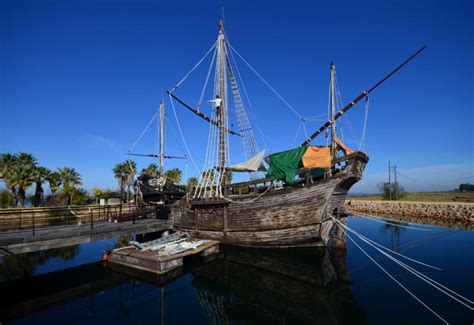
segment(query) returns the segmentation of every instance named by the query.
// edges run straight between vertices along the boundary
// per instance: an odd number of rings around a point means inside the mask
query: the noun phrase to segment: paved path
[[[85,243],[127,235],[142,234],[166,230],[171,228],[171,224],[168,220],[164,220],[152,218],[138,219],[134,225],[132,221],[116,223],[104,221],[98,222],[94,222],[93,229],[88,225],[79,226],[75,225],[56,227],[37,228],[34,235],[31,229],[26,230],[8,231],[0,232],[0,255],[4,255],[22,253],[74,245]]]

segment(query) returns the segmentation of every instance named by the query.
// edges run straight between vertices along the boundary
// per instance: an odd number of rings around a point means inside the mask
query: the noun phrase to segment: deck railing
[[[116,222],[131,221],[134,223],[141,218],[150,217],[167,217],[166,213],[158,206],[151,206],[143,205],[137,206],[133,204],[123,204],[122,206],[118,205],[105,205],[58,207],[26,208],[22,208],[0,209],[0,232],[5,231],[32,231],[34,236],[36,231],[43,228],[52,229],[76,225],[94,228],[94,223],[103,222]]]

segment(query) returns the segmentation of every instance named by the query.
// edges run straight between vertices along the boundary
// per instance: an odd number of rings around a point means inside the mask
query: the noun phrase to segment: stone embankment
[[[474,204],[450,203],[426,202],[396,201],[375,201],[353,200],[347,200],[345,204],[347,211],[356,214],[363,214],[390,217],[395,217],[418,222],[425,220],[436,224],[443,225],[447,222],[470,227],[474,226]]]

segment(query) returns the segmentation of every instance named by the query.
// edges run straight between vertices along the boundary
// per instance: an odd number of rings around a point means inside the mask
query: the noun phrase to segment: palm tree
[[[68,200],[68,205],[70,205],[72,201],[72,198],[74,194],[76,186],[81,185],[82,183],[80,174],[73,168],[69,167],[63,167],[65,168],[60,168],[59,167],[58,172],[60,176],[61,182],[63,186],[63,191],[66,196],[67,194]]]
[[[54,197],[56,193],[59,189],[61,185],[61,176],[58,171],[53,171],[48,175],[47,180],[49,184],[50,192],[51,190],[51,195]]]
[[[35,180],[35,176],[34,171],[32,166],[19,164],[10,169],[9,174],[9,182],[11,187],[15,189],[15,192],[17,195],[19,207],[24,207],[25,200],[26,196],[26,190],[32,185]]]
[[[131,172],[129,166],[128,167],[126,163],[119,163],[114,166],[113,171],[114,175],[118,182],[120,190],[120,196],[123,202],[125,186],[128,178]]]
[[[195,177],[190,177],[187,182],[187,183],[188,190],[190,190],[196,187],[198,183],[198,179]]]
[[[159,168],[156,163],[151,163],[144,169],[143,169],[141,173],[142,175],[145,174],[149,176],[154,177],[158,176],[159,172]]]
[[[32,166],[36,166],[37,162],[37,160],[33,155],[28,153],[21,152],[16,155],[17,156],[17,160],[19,164]]]
[[[175,185],[179,184],[181,180],[181,170],[178,168],[174,168],[165,172],[165,176],[168,183]]]
[[[130,193],[130,188],[133,184],[134,180],[134,176],[136,175],[137,171],[136,163],[133,161],[129,159],[127,159],[124,164],[127,166],[130,172],[128,176],[126,181],[127,189],[127,201],[130,201],[131,191]]]
[[[92,194],[93,194],[96,200],[96,204],[98,205],[99,204],[99,200],[104,193],[104,191],[98,187],[94,187],[92,190]]]
[[[0,178],[2,178],[4,182],[6,187],[10,190],[14,198],[15,204],[16,206],[18,202],[17,190],[16,192],[16,187],[11,184],[11,170],[17,163],[18,158],[17,155],[13,155],[8,153],[4,153],[0,155]]]
[[[50,170],[44,167],[38,166],[33,169],[34,181],[36,185],[34,197],[34,206],[36,207],[40,205],[43,195],[44,191],[42,187],[42,184],[46,182],[48,177],[51,172]]]

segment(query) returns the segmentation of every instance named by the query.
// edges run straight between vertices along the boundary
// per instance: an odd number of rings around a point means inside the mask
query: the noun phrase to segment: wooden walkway
[[[127,235],[143,234],[171,229],[171,223],[167,220],[152,218],[139,219],[141,220],[119,222],[117,223],[105,221],[95,221],[92,229],[89,225],[73,225],[58,227],[43,227],[36,229],[34,233],[30,230],[18,230],[4,231],[0,232],[0,255],[5,255],[30,252],[73,245],[85,243]]]

